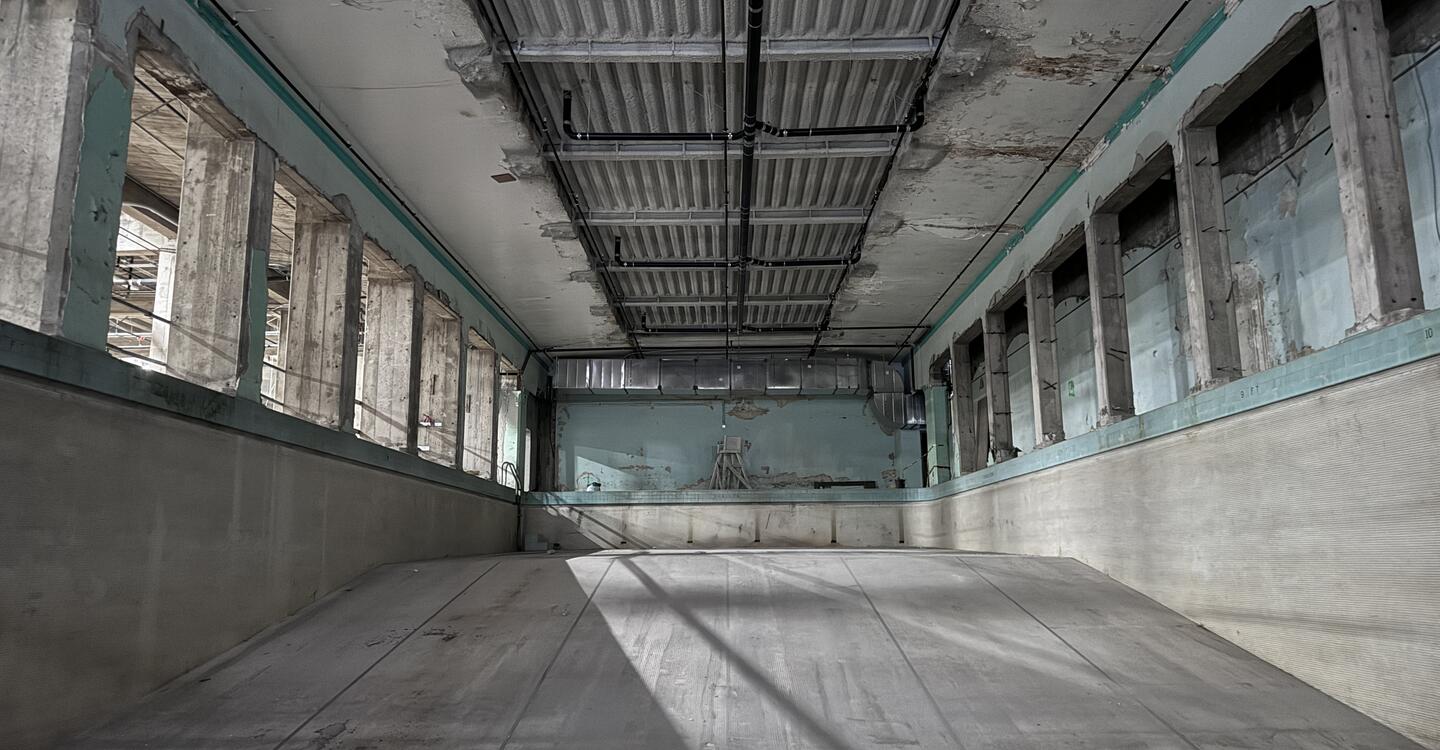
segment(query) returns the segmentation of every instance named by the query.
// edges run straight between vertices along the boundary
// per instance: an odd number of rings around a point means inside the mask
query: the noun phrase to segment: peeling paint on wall
[[[1056,57],[1026,54],[1027,48],[1022,47],[1016,68],[1018,75],[1084,85],[1094,85],[1112,80],[1117,66],[1128,65],[1128,60],[1118,54],[1079,52],[1068,56]],[[1154,76],[1163,71],[1163,66],[1143,65],[1137,68],[1137,74]]]
[[[999,140],[974,140],[961,138],[950,150],[950,157],[962,159],[1013,159],[1049,162],[1064,144],[1066,139],[1046,138]],[[1067,167],[1078,167],[1087,153],[1095,147],[1094,139],[1078,139],[1075,145],[1061,157],[1057,164]]]
[[[769,409],[763,407],[749,400],[740,400],[733,406],[726,410],[726,414],[737,419],[751,420],[769,413]]]

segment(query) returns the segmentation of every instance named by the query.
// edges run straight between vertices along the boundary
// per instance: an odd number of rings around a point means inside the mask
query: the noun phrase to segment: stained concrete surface
[[[85,383],[120,384],[118,393],[143,393],[200,416],[229,420],[232,429],[0,368],[0,548],[0,749],[46,747],[65,734],[96,725],[148,694],[383,563],[514,550],[516,506],[433,480],[406,465],[425,461],[411,455],[378,456],[342,435],[280,417],[255,404],[224,397],[168,378],[152,378],[97,351],[73,357],[78,347],[15,337],[13,326],[0,333],[0,351],[45,351],[54,367],[82,373]],[[413,475],[364,464],[367,457],[382,459]],[[269,430],[300,445],[263,438]]]
[[[867,748],[899,746],[949,748],[1269,748],[1375,750],[1418,746],[1152,601],[1073,560],[921,551],[749,551],[493,556],[379,567],[322,602],[153,695],[135,711],[70,743],[78,748],[378,748]]]

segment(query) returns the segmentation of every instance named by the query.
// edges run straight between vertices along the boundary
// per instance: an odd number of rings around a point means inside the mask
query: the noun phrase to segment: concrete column
[[[1188,312],[1192,333],[1192,361],[1196,370],[1198,389],[1204,390],[1241,377],[1242,367],[1234,302],[1234,281],[1229,252],[1228,227],[1221,184],[1215,127],[1182,129],[1175,145],[1176,176]]]
[[[116,61],[117,55],[98,47],[93,28],[98,10],[97,0],[0,0],[0,207],[0,315],[0,319],[99,348],[104,348],[113,268],[113,237],[117,227],[130,101],[128,78]]]
[[[419,326],[423,318],[423,284],[416,273],[373,268],[369,276],[366,316],[364,403],[360,421],[360,432],[378,443],[398,450],[414,451],[419,379]]]
[[[464,435],[461,466],[465,472],[488,478],[493,478],[495,426],[496,382],[498,378],[498,359],[493,349],[475,344],[476,334],[471,333],[472,342],[467,346],[466,385],[463,403],[465,407]]]
[[[1086,222],[1087,272],[1091,305],[1094,355],[1100,426],[1113,424],[1135,415],[1122,250],[1118,214],[1103,213],[1090,216]]]
[[[66,250],[82,133],[81,123],[89,57],[85,52],[91,20],[79,17],[88,3],[78,1],[0,0],[0,99],[5,108],[0,119],[0,199],[5,207],[0,213],[0,312],[0,319],[52,335],[59,334],[64,291]]]
[[[1320,42],[1333,134],[1356,324],[1351,333],[1372,329],[1416,314],[1425,308],[1392,75],[1389,37],[1380,0],[1336,0],[1317,9]]]
[[[1006,345],[1005,315],[1003,311],[988,311],[983,318],[982,326],[986,368],[985,379],[989,412],[991,451],[995,463],[1000,463],[1016,457],[1017,452],[1013,442],[1013,433],[1008,379],[1009,375]]]
[[[307,198],[300,198],[297,207],[290,289],[290,310],[285,360],[287,369],[283,399],[287,413],[329,427],[345,429],[353,425],[359,322],[358,316],[363,238],[348,220],[336,214],[331,207]]]
[[[176,252],[162,255],[155,311],[158,318],[168,318],[168,325],[157,319],[151,355],[166,362],[169,373],[203,386],[234,393],[242,375],[251,376],[258,396],[264,337],[257,341],[253,331],[263,331],[265,287],[264,269],[271,231],[275,157],[266,145],[253,138],[228,137],[198,116],[189,117]]]
[[[926,486],[934,486],[950,480],[952,475],[950,466],[951,454],[949,439],[949,405],[947,401],[948,390],[942,385],[929,385],[922,389],[925,401],[927,426],[926,432],[927,442],[926,458],[928,467]]]
[[[957,477],[978,470],[978,436],[976,432],[975,405],[971,376],[974,368],[971,359],[969,342],[956,339],[951,343],[951,427],[954,438],[953,445],[952,474]]]
[[[461,353],[459,320],[432,296],[427,296],[424,306],[420,343],[419,438],[426,450],[419,452],[422,457],[440,464],[453,466],[457,455],[456,445],[460,390],[459,374]]]
[[[1065,439],[1059,382],[1056,326],[1052,275],[1048,272],[1035,271],[1028,276],[1025,283],[1032,391],[1037,442],[1036,448],[1043,448]]]

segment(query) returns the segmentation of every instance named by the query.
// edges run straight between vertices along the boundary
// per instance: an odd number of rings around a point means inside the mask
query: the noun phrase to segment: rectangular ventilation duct
[[[624,371],[625,390],[627,395],[658,395],[660,391],[660,363],[656,360],[621,360]]]
[[[911,430],[923,429],[926,425],[924,399],[921,393],[873,393],[870,399],[869,405],[873,415],[888,430],[902,429]]]
[[[696,368],[694,359],[683,359],[668,358],[660,360],[660,391],[662,395],[693,396],[696,392]]]
[[[905,391],[903,371],[897,366],[882,361],[868,361],[850,357],[751,357],[740,359],[717,357],[669,357],[660,359],[558,359],[552,385],[563,395],[582,393],[592,395],[639,394],[691,395],[697,393],[724,395],[767,395],[779,397],[802,395],[855,395],[870,392],[900,393]]]
[[[589,387],[592,393],[599,395],[622,395],[626,393],[625,383],[624,360],[600,359],[593,359],[588,361]]]
[[[801,361],[797,359],[785,358],[770,359],[769,375],[766,385],[766,395],[778,397],[799,396],[801,388]]]
[[[750,360],[734,360],[730,362],[731,370],[731,394],[735,396],[758,396],[766,394],[768,362],[764,359],[754,359]]]
[[[905,391],[905,372],[897,365],[851,357],[751,357],[736,359],[717,357],[669,357],[658,359],[557,359],[552,383],[558,397],[575,399],[593,396],[636,396],[682,398],[735,398],[765,396],[775,398],[871,395],[871,410],[887,428],[918,429],[924,425],[923,401]]]

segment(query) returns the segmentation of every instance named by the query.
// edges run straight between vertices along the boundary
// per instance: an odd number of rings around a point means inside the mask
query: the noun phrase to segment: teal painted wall
[[[556,428],[558,459],[557,489],[583,489],[590,481],[599,481],[605,490],[671,490],[703,487],[712,473],[716,445],[726,435],[740,435],[751,443],[744,463],[755,487],[810,487],[815,480],[872,480],[882,487],[898,475],[910,487],[923,486],[919,431],[884,432],[861,398],[798,399],[569,401],[559,404]]]

